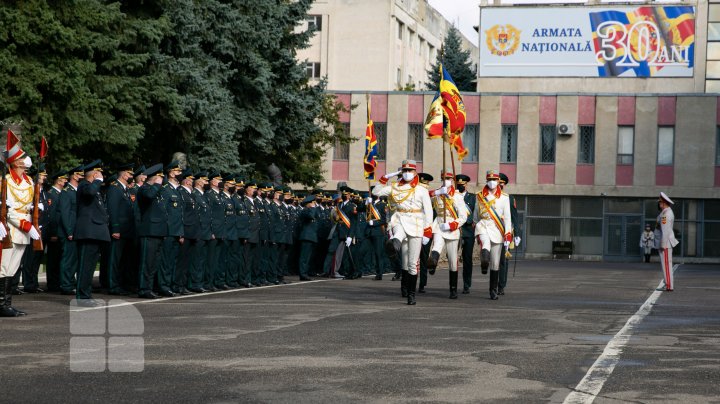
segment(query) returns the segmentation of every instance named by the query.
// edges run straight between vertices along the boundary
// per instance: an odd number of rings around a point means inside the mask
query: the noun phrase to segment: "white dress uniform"
[[[422,238],[425,234],[425,230],[432,226],[432,207],[428,189],[418,185],[419,179],[417,175],[410,182],[400,181],[396,183],[385,183],[381,180],[373,189],[372,194],[378,197],[388,196],[388,204],[393,213],[389,223],[391,237],[401,242],[402,260],[403,269],[411,275],[418,275],[418,263],[422,242]]]
[[[674,214],[671,208],[668,206],[660,213],[657,219],[658,226],[661,230],[662,236],[660,241],[659,252],[666,290],[670,291],[674,290],[673,264],[672,259],[672,250],[678,243],[675,237],[673,229],[674,221]],[[674,203],[663,193],[661,193],[661,198],[670,205]]]
[[[2,262],[0,266],[0,277],[12,277],[19,268],[22,256],[27,246],[32,241],[28,233],[32,225],[32,218],[30,212],[33,204],[34,188],[33,181],[26,175],[18,176],[13,170],[5,176],[5,180],[7,183],[7,202],[8,206],[7,221],[9,229],[9,237],[11,237],[13,247],[10,249],[2,249]]]
[[[433,223],[432,229],[433,233],[433,246],[432,251],[441,254],[443,247],[447,247],[447,255],[450,271],[455,273],[458,269],[458,256],[459,240],[461,236],[461,226],[465,223],[470,212],[464,201],[463,196],[452,187],[448,188],[448,195],[441,195],[433,196],[433,203],[436,213],[436,218]],[[444,231],[440,229],[442,223],[446,223],[450,226],[450,230]],[[446,202],[449,202],[450,208],[446,208]]]
[[[491,257],[490,270],[495,271],[499,270],[500,257],[502,250],[503,243],[507,234],[512,232],[511,213],[509,199],[508,195],[502,192],[499,186],[493,192],[486,185],[482,191],[476,194],[477,199],[473,216],[473,222],[475,222],[475,235],[480,237],[482,249],[490,251]],[[499,223],[493,219],[493,210]]]

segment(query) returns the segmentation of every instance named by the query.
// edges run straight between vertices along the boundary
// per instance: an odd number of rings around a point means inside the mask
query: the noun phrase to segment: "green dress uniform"
[[[77,219],[77,188],[70,184],[67,184],[60,196],[58,204],[59,217],[58,236],[61,243],[62,255],[60,266],[60,286],[62,294],[75,294],[76,283],[75,279],[78,269],[77,243],[73,238]],[[82,170],[82,166],[78,169]]]
[[[220,190],[210,189],[204,193],[210,208],[211,227],[214,238],[207,243],[208,254],[207,269],[205,273],[204,288],[211,291],[221,290],[216,287],[216,278],[218,278],[221,271],[224,271],[224,266],[220,266],[220,248],[221,242],[225,237],[225,205],[220,195]],[[222,280],[224,283],[224,273]]]
[[[501,255],[499,270],[498,295],[505,295],[504,290],[507,285],[507,278],[508,274],[509,260],[506,256],[506,249],[504,249]],[[510,204],[511,218],[511,222],[513,225],[513,234],[518,237],[521,233],[519,225],[516,201],[513,195],[508,195]]]
[[[370,218],[368,222],[368,239],[370,244],[370,248],[371,266],[375,270],[376,280],[381,280],[385,267],[385,259],[384,246],[386,239],[386,234],[385,229],[387,222],[386,204],[381,201],[374,201],[372,204],[373,210],[368,207],[368,217]],[[376,213],[379,218],[375,217]]]
[[[360,278],[367,272],[369,272],[369,259],[371,254],[367,231],[369,231],[367,220],[367,208],[364,203],[358,200],[352,203],[355,203],[357,211],[355,236],[351,245],[350,248],[355,264],[352,274],[350,278],[355,279]]]
[[[103,182],[99,179],[92,182],[82,180],[78,187],[77,196],[77,220],[74,234],[74,238],[78,244],[78,254],[79,258],[77,292],[75,297],[79,300],[92,298],[92,282],[95,268],[99,261],[102,246],[110,241],[109,224],[109,218],[105,204],[100,193],[100,189]]]
[[[258,263],[259,277],[258,281],[260,285],[265,285],[269,284],[269,276],[270,264],[269,255],[270,251],[269,246],[269,228],[268,205],[266,202],[265,198],[256,197],[255,200],[256,205],[258,209],[259,223],[259,235],[260,243],[258,247]]]
[[[242,199],[246,211],[248,215],[247,240],[243,245],[243,252],[245,260],[245,270],[249,276],[250,284],[257,285],[261,284],[262,273],[259,267],[258,252],[260,242],[259,231],[260,224],[259,209],[256,205],[259,200],[245,195]],[[246,186],[254,186],[254,183],[251,183]]]
[[[231,254],[233,257],[237,270],[237,282],[239,286],[250,287],[251,281],[251,273],[250,268],[246,265],[245,250],[248,242],[250,230],[250,213],[247,209],[243,200],[244,196],[240,194],[239,189],[231,196],[236,214],[235,230],[237,234],[237,240],[231,249]],[[244,186],[243,180],[236,178],[238,188]]]
[[[160,193],[160,197],[165,206],[167,225],[167,233],[163,239],[161,256],[158,265],[158,286],[161,295],[169,297],[174,296],[173,287],[177,258],[180,246],[180,240],[184,235],[183,212],[183,206],[181,197],[179,191],[179,184],[176,188],[173,184],[167,183],[161,187]]]
[[[280,208],[280,204],[274,200],[270,200],[267,204],[267,213],[269,225],[268,230],[268,264],[269,262],[267,281],[276,285],[280,283],[280,279],[283,275],[281,268],[281,256],[284,252],[285,246],[285,220]]]
[[[463,293],[467,294],[472,285],[473,257],[473,251],[475,243],[474,225],[472,215],[468,215],[466,222],[461,227],[462,249],[463,271]],[[474,212],[477,198],[474,194],[467,192],[463,196],[465,203],[470,211]]]
[[[60,263],[62,255],[61,241],[58,237],[59,216],[59,212],[58,208],[59,200],[62,190],[51,186],[47,192],[47,201],[46,208],[48,220],[48,227],[44,229],[43,235],[47,235],[47,261],[46,266],[47,288],[49,292],[60,292]],[[58,177],[54,175],[54,180]]]
[[[209,267],[207,264],[208,260],[208,253],[207,244],[212,240],[211,215],[210,207],[202,189],[194,188],[192,192],[192,196],[195,208],[194,213],[197,219],[198,233],[190,272],[189,291],[197,293],[208,292],[204,287],[205,274]],[[205,177],[207,173],[198,173],[195,177]]]
[[[140,222],[136,230],[140,241],[140,272],[138,293],[139,297],[148,298],[157,298],[158,296],[153,293],[155,276],[162,251],[163,239],[168,235],[166,204],[161,195],[161,185],[157,184],[150,185],[146,183],[138,190],[137,201],[140,213]],[[162,164],[148,168],[146,171],[149,177],[162,170]]]
[[[132,246],[135,236],[135,225],[134,208],[128,188],[118,181],[113,181],[108,188],[106,194],[107,209],[109,214],[111,239],[108,252],[108,286],[110,294],[126,294],[123,285],[127,286],[133,284],[127,281],[135,271],[130,269],[135,266],[132,257]],[[119,234],[119,238],[114,238],[111,234]]]
[[[277,276],[280,283],[285,283],[284,276],[288,275],[288,263],[289,257],[293,244],[292,224],[290,214],[290,208],[284,202],[280,202],[278,209],[282,225],[282,231],[279,235],[278,240],[279,251]]]
[[[226,230],[225,237],[219,245],[220,249],[219,255],[220,263],[225,269],[221,271],[219,279],[217,277],[215,286],[222,289],[239,287],[239,281],[238,266],[236,261],[237,255],[232,253],[233,249],[237,247],[238,242],[237,221],[235,203],[232,198],[232,194],[224,191],[221,194],[222,201],[225,207],[225,226]]]
[[[330,210],[327,206],[319,205],[315,208],[318,210],[318,236],[317,234],[318,241],[316,245],[312,260],[312,264],[317,276],[324,275],[323,266],[329,243],[328,237],[332,226],[329,214]]]
[[[173,283],[173,292],[185,295],[189,294],[189,288],[193,287],[190,282],[191,270],[197,251],[198,241],[200,234],[200,227],[198,213],[195,206],[195,200],[192,194],[192,190],[182,186],[178,187],[182,206],[183,218],[183,232],[184,242],[181,244],[176,263],[176,272]]]
[[[345,243],[348,238],[355,238],[358,218],[358,212],[357,205],[349,201],[345,201],[340,204],[339,208],[344,214],[349,221],[349,227],[341,220],[336,227],[337,249],[343,248],[345,250],[342,255],[342,261],[339,263],[335,261],[335,272],[347,277],[350,277],[354,272],[354,268],[352,268],[350,257],[351,252],[350,247],[347,247]]]
[[[299,214],[299,218],[301,225],[301,230],[299,236],[300,243],[299,276],[301,281],[305,281],[312,280],[309,275],[310,267],[310,262],[317,239],[317,229],[318,223],[317,216],[317,212],[316,208],[305,206]],[[308,196],[302,201],[304,206],[314,201],[314,196]]]

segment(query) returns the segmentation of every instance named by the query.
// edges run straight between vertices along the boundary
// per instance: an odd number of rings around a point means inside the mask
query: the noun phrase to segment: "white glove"
[[[400,175],[403,172],[401,171],[397,171],[395,172],[389,173],[382,177],[386,178],[384,179],[389,179],[396,176]]]
[[[40,211],[44,211],[44,205],[42,203],[38,203],[38,208]]]
[[[347,237],[345,243],[348,248],[350,246],[352,242],[352,238],[351,237]]]
[[[450,224],[446,223],[441,223],[440,226],[440,230],[443,231],[450,231]]]
[[[510,244],[510,241],[504,241],[503,245],[504,245],[505,248],[508,248]]]
[[[514,243],[516,247],[520,245],[521,241],[521,238],[516,236],[514,239]]]
[[[105,181],[104,180],[104,179],[102,175],[98,175],[100,176],[97,176],[95,180]]]
[[[365,203],[367,205],[372,204],[373,201],[371,197],[367,197],[369,198],[366,198]]]
[[[430,242],[430,238],[423,236],[422,239],[422,245],[426,245]]]
[[[4,225],[0,224],[0,240],[4,239],[7,235],[7,231]]]
[[[34,240],[38,240],[40,239],[40,235],[36,228],[33,225],[28,232],[28,235]]]
[[[374,220],[370,220],[368,223],[369,226],[373,226],[374,224]]]
[[[443,186],[435,191],[435,195],[447,195],[448,193],[448,188]]]

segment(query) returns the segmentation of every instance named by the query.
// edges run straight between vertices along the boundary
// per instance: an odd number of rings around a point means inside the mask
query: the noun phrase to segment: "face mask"
[[[409,172],[404,172],[402,173],[402,177],[404,181],[409,182],[413,180],[415,176],[415,173],[411,172],[407,171]]]
[[[205,191],[209,191],[211,188],[210,184],[205,184],[204,186],[203,184],[203,188]]]
[[[228,193],[232,193],[230,194],[234,193],[236,188],[234,187],[230,187],[228,191],[230,192]]]
[[[284,201],[284,195],[281,194],[278,199],[280,202]]]
[[[252,195],[254,198],[258,196],[259,194],[259,192],[258,191],[254,191],[252,194]]]
[[[25,166],[25,168],[29,168],[32,167],[32,161],[30,157],[28,156],[26,156],[23,160],[23,162]]]
[[[493,180],[487,182],[487,185],[489,189],[494,190],[497,186],[499,181]]]
[[[452,185],[452,181],[450,180],[445,180],[443,183],[444,186],[446,187],[450,187]]]
[[[458,191],[462,193],[463,191],[464,193],[466,189],[464,185],[458,185],[457,187]]]

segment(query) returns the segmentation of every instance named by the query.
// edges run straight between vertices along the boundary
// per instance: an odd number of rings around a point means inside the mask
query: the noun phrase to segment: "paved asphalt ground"
[[[477,268],[472,293],[449,301],[446,269],[431,277],[426,295],[418,295],[418,306],[407,306],[399,294],[399,283],[386,279],[324,280],[151,301],[128,299],[144,318],[144,371],[139,373],[79,373],[70,371],[68,297],[48,294],[15,296],[15,305],[31,314],[21,319],[0,319],[0,403],[38,402],[156,402],[211,403],[240,402],[303,403],[488,402],[501,403],[564,402],[628,321],[654,293],[661,277],[659,264],[631,264],[540,261],[520,261],[504,296],[498,301],[488,300],[487,278]],[[580,402],[611,403],[628,402],[720,402],[720,265],[680,265],[675,273],[676,291],[658,293],[649,313],[630,328],[612,372],[608,371],[606,358],[598,361],[602,372],[590,382],[602,386],[597,396]]]

